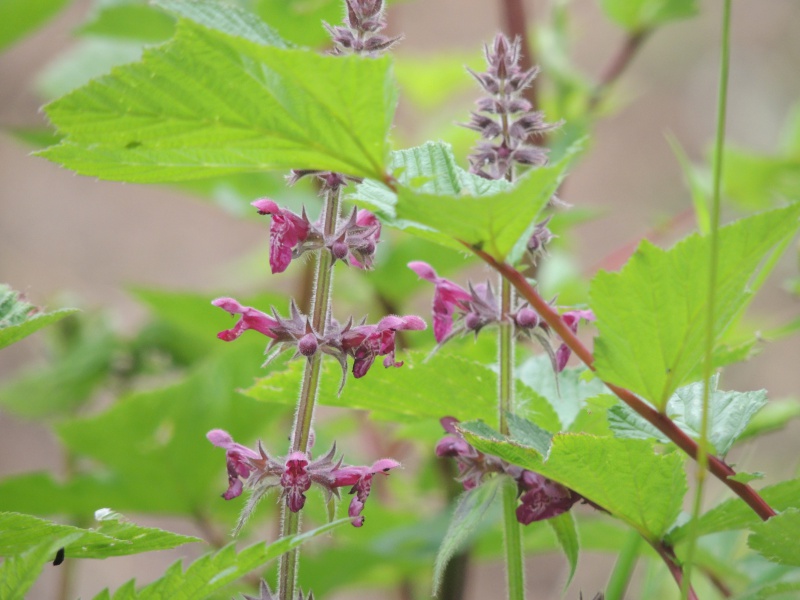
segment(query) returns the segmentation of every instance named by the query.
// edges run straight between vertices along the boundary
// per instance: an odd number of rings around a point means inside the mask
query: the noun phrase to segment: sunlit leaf
[[[5,284],[0,284],[0,350],[34,333],[45,326],[52,324],[77,311],[77,309],[65,308],[47,313],[38,311],[34,306],[19,297],[18,293]]]
[[[748,539],[748,546],[772,561],[785,565],[800,566],[800,509],[789,509],[771,518],[767,521],[751,526],[753,532]]]

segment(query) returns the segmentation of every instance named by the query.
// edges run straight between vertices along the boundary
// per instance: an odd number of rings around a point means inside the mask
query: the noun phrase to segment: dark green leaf
[[[751,526],[753,532],[748,539],[748,546],[772,561],[785,565],[800,566],[800,509],[789,509],[771,518],[767,521]]]

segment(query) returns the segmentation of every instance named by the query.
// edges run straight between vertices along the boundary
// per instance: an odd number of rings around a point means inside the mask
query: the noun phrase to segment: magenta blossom
[[[382,319],[377,325],[360,325],[343,331],[341,339],[342,350],[354,358],[353,373],[356,378],[363,377],[372,365],[376,356],[385,356],[383,363],[384,367],[401,367],[403,362],[395,362],[395,335],[398,330],[423,330],[427,327],[423,319],[414,315],[402,317],[391,315]]]
[[[591,322],[595,320],[595,314],[590,310],[574,310],[560,315],[563,321],[571,329],[573,333],[577,333],[578,325],[581,319]],[[565,368],[571,355],[571,350],[563,341],[556,352],[556,363],[557,371],[560,372]]]
[[[298,253],[298,249],[301,245],[308,238],[314,227],[309,221],[304,210],[302,215],[297,215],[291,211],[281,208],[273,201],[267,198],[263,198],[250,203],[263,215],[270,214],[272,218],[270,229],[270,265],[273,274],[284,272],[291,261]]]
[[[457,308],[467,313],[468,309],[465,303],[470,301],[472,296],[460,286],[449,280],[438,277],[434,269],[427,263],[420,261],[415,261],[407,264],[420,278],[434,283],[435,287],[433,302],[433,320],[434,336],[437,342],[441,342],[447,338],[453,327],[453,314]]]
[[[522,470],[521,475],[517,478],[518,488],[521,494],[520,499],[521,503],[516,510],[516,517],[521,524],[526,525],[536,521],[544,520],[555,517],[566,512],[579,500],[580,496],[571,490],[539,474],[528,470]]]
[[[322,458],[312,459],[310,453],[292,452],[284,459],[269,456],[260,442],[257,452],[234,442],[230,435],[222,430],[211,430],[206,437],[216,446],[225,448],[229,481],[228,489],[222,496],[228,501],[240,495],[245,485],[253,492],[244,510],[237,529],[241,527],[260,499],[273,488],[281,488],[280,498],[285,501],[291,511],[298,512],[305,506],[306,492],[315,484],[323,490],[328,501],[333,496],[339,497],[339,487],[351,487],[349,493],[354,495],[348,511],[354,526],[361,527],[365,521],[361,513],[371,490],[373,476],[378,473],[388,474],[390,470],[399,467],[400,463],[392,459],[380,459],[370,466],[358,466],[342,465],[342,458],[335,459],[336,449],[335,444]]]
[[[218,334],[218,338],[225,341],[232,341],[236,339],[245,331],[249,329],[255,330],[270,338],[277,337],[273,331],[279,325],[278,321],[270,317],[264,313],[251,307],[244,306],[234,299],[227,297],[221,297],[212,301],[212,305],[219,307],[233,315],[239,314],[241,317],[234,327],[223,331]]]

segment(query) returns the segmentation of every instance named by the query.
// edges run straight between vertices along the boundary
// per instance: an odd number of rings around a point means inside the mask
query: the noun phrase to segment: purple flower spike
[[[207,439],[214,445],[225,449],[229,486],[222,496],[226,500],[230,500],[242,494],[243,484],[239,478],[248,478],[253,468],[247,459],[257,459],[261,456],[256,452],[244,446],[233,441],[232,437],[224,430],[215,429],[208,432]]]
[[[333,485],[337,487],[352,486],[350,493],[355,495],[351,501],[348,511],[349,516],[353,519],[352,524],[356,527],[361,527],[364,522],[364,518],[361,514],[371,490],[372,479],[375,474],[381,473],[387,475],[390,470],[401,466],[398,461],[389,458],[376,461],[371,467],[345,467],[338,469],[334,472],[335,479]]]
[[[264,313],[251,307],[244,306],[234,299],[227,297],[224,297],[213,300],[212,305],[219,307],[233,315],[238,314],[242,316],[233,328],[218,333],[218,338],[222,340],[230,342],[236,339],[245,331],[249,329],[255,330],[270,338],[276,338],[276,333],[272,330],[279,326],[279,322]]]
[[[448,337],[453,327],[453,314],[457,308],[466,312],[469,310],[465,303],[470,301],[472,296],[460,286],[444,278],[438,277],[435,270],[427,263],[420,261],[413,261],[407,265],[421,278],[434,283],[435,287],[433,302],[433,319],[434,337],[439,344]]]
[[[297,253],[298,248],[308,237],[313,227],[304,213],[300,216],[288,210],[280,208],[274,201],[264,198],[250,203],[258,210],[259,214],[272,216],[272,222],[270,228],[270,265],[273,274],[280,273],[286,270],[292,259]]]
[[[591,322],[595,320],[595,314],[590,310],[576,310],[565,313],[561,316],[563,320],[572,331],[577,334],[578,325],[581,319]],[[556,367],[558,372],[561,372],[566,366],[571,355],[571,349],[563,342],[556,351]]]
[[[395,362],[395,336],[397,331],[404,330],[423,330],[427,327],[423,319],[413,315],[404,317],[390,315],[382,319],[377,325],[361,325],[343,331],[341,341],[344,352],[354,357],[353,373],[356,378],[360,378],[364,376],[372,365],[376,356],[385,356],[383,363],[385,367],[399,367],[403,365],[403,361]]]

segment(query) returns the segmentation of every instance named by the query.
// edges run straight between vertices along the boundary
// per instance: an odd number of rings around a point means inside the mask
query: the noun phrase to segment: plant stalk
[[[306,362],[293,428],[290,452],[307,452],[314,410],[318,394],[322,359],[322,354],[317,352]],[[330,311],[331,292],[333,279],[332,256],[325,248],[317,252],[315,283],[311,311],[312,316],[311,325],[317,333],[324,333]],[[294,600],[297,565],[299,557],[299,547],[280,556],[279,567],[279,600]],[[326,194],[324,208],[324,232],[327,238],[335,232],[340,210],[340,189],[336,187],[330,189]],[[281,538],[299,534],[300,524],[299,514],[289,510],[288,504],[284,502],[281,507]]]
[[[702,413],[696,475],[696,487],[685,562],[685,579],[681,597],[687,598],[697,539],[697,523],[702,511],[702,502],[708,462],[708,430],[710,391],[710,381],[713,371],[714,327],[714,310],[716,295],[716,287],[719,259],[719,240],[721,181],[726,121],[728,78],[730,58],[730,38],[731,0],[725,0],[723,5],[721,51],[715,147],[714,154],[712,208],[710,218],[710,243],[708,296],[708,308],[706,316],[705,346],[703,366],[703,384]]]
[[[522,274],[509,264],[499,262],[486,252],[465,243],[464,245],[508,279],[516,290],[560,337],[591,371],[595,371],[592,354],[563,321],[558,313],[541,297]],[[630,391],[610,383],[604,382],[614,394],[655,427],[693,459],[698,460],[698,443],[680,429],[667,415],[661,413]],[[760,518],[766,520],[776,514],[763,498],[749,485],[728,479],[737,472],[714,454],[708,454],[708,470],[751,507]]]
[[[609,579],[605,594],[605,600],[623,600],[635,568],[639,555],[640,548],[644,540],[637,530],[631,529],[628,533],[626,540],[621,550],[616,563]]]

